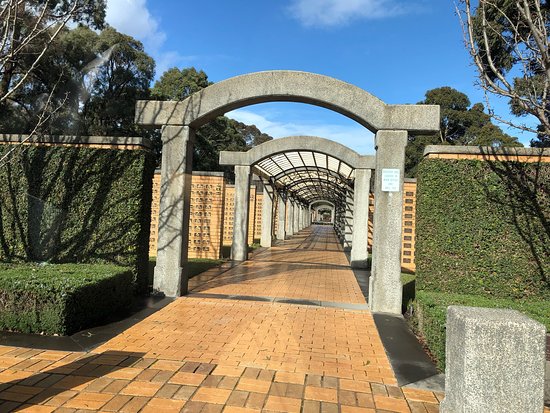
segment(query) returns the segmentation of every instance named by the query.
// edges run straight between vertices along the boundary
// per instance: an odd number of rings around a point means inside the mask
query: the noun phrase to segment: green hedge
[[[0,165],[0,261],[17,262],[21,261],[62,263],[71,262],[100,263],[114,263],[135,268],[135,274],[141,275],[135,281],[135,288],[141,292],[147,288],[148,247],[151,195],[151,181],[154,170],[154,157],[146,150],[120,150],[81,148],[55,146],[49,147],[23,146],[13,153],[7,162]],[[0,145],[0,156],[12,149],[13,145]]]
[[[419,165],[416,219],[416,285],[417,289],[477,295],[488,297],[550,299],[550,202],[550,164],[461,160],[426,159]]]
[[[478,307],[512,309],[520,311],[533,319],[542,323],[550,332],[550,301],[543,300],[539,301],[533,300],[523,301],[508,299],[499,299],[476,296],[422,291],[417,291],[413,306],[412,316],[408,319],[414,331],[424,339],[427,346],[437,361],[438,368],[443,371],[445,367],[445,343],[446,333],[445,328],[447,307],[451,305],[458,305]]]
[[[22,264],[0,264],[0,330],[6,330],[23,332],[66,335],[94,325],[128,309],[132,302],[133,269],[107,264],[52,264],[44,265]]]

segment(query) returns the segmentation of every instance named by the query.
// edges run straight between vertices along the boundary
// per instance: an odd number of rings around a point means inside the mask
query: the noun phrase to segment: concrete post
[[[353,221],[354,229],[352,235],[352,247],[350,255],[351,266],[357,268],[366,268],[368,256],[368,227],[369,205],[369,198],[371,174],[371,169],[355,169],[355,176],[354,199],[354,212]]]
[[[445,397],[440,406],[441,413],[517,413],[542,413],[544,402],[544,386],[545,364],[546,330],[543,325],[516,311],[509,310],[452,306],[447,310],[446,331],[446,350]]]
[[[286,236],[290,236],[294,235],[294,227],[293,229],[294,221],[294,204],[291,198],[287,196],[287,227]]]
[[[344,216],[344,240],[344,250],[350,251],[352,247],[352,240],[354,224],[353,193],[352,189],[347,189],[346,194]]]
[[[188,278],[186,271],[188,252],[188,240],[192,165],[194,130],[187,126],[175,126],[167,125],[162,128],[162,137],[163,147],[162,156],[161,189],[157,251],[157,259],[154,274],[153,288],[170,297],[175,297],[187,294]]]
[[[369,284],[369,303],[371,311],[401,314],[402,308],[401,255],[402,210],[405,150],[407,142],[407,131],[397,131],[383,130],[377,132],[375,144],[376,145],[375,200],[373,235],[372,269]],[[386,179],[386,183],[382,189],[382,178]]]
[[[286,204],[284,199],[282,195],[277,191],[278,213],[278,221],[277,236],[277,240],[284,241],[286,232],[285,228],[286,222]]]
[[[233,236],[231,252],[231,259],[237,261],[245,261],[248,257],[248,235],[249,213],[250,179],[250,166],[246,165],[235,165],[235,192],[234,213]]]
[[[299,222],[300,210],[300,206],[298,202],[296,201],[294,204],[294,222],[293,229],[295,234],[297,234],[300,230]]]
[[[273,204],[274,192],[270,187],[269,189],[269,184],[265,184],[263,190],[262,213],[261,234],[261,238],[260,243],[262,247],[272,247],[273,211]]]

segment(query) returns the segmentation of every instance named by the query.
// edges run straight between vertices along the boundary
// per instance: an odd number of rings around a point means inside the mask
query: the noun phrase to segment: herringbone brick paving
[[[365,311],[265,302],[182,297],[90,353],[50,351],[0,346],[0,412],[91,412],[300,412],[385,413],[392,412],[435,413],[444,394],[398,387],[370,313]],[[328,229],[318,228],[310,237],[299,237],[257,257],[259,264],[262,260],[294,262],[299,254],[316,268],[315,272],[322,273],[329,265],[344,266],[341,257],[326,258],[334,252],[343,255]],[[312,269],[303,263],[294,272],[285,270],[286,283],[304,286],[287,291],[278,287],[283,280],[264,275],[265,287],[246,288],[247,294],[272,295],[271,287],[283,294],[291,290],[302,298],[323,296],[354,303],[359,301],[350,288],[343,288],[336,294],[323,293],[321,288],[311,289],[305,283],[293,282]],[[331,288],[334,284],[326,274],[315,274],[309,279]],[[344,269],[338,275],[344,284],[351,283],[352,272]],[[226,275],[224,282],[216,284],[217,288],[239,283]],[[232,270],[235,278],[239,277],[239,267]],[[313,256],[317,247],[318,263]],[[248,274],[242,282],[251,281]],[[255,259],[248,266],[255,267]]]

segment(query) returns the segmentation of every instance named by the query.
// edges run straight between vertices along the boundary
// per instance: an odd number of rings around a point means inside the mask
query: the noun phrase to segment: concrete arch
[[[310,208],[312,208],[315,204],[319,203],[322,204],[326,204],[330,205],[334,208],[335,208],[335,204],[332,202],[328,200],[324,200],[324,199],[322,200],[317,200],[310,202],[309,207]]]
[[[311,151],[329,155],[340,160],[353,168],[374,168],[375,156],[363,156],[351,149],[339,143],[325,138],[314,136],[289,136],[268,141],[245,152],[236,152],[224,151],[220,152],[220,165],[253,165],[269,157],[279,153],[295,151]]]
[[[421,133],[439,130],[439,107],[431,105],[389,105],[357,86],[326,76],[307,72],[282,70],[251,73],[231,78],[214,84],[178,102],[168,101],[138,101],[136,105],[136,123],[146,125],[184,125],[196,128],[229,111],[254,104],[281,101],[306,103],[326,108],[348,117],[374,132],[381,130],[406,130],[412,133]]]
[[[389,105],[360,88],[333,78],[311,73],[292,71],[269,71],[238,76],[212,85],[179,102],[163,101],[137,101],[136,106],[136,124],[162,127],[162,173],[157,256],[153,287],[169,296],[178,296],[187,293],[188,279],[184,269],[187,259],[189,208],[191,189],[192,156],[196,129],[214,118],[231,110],[259,103],[281,101],[306,103],[326,108],[353,119],[376,134],[376,158],[368,164],[355,169],[354,206],[357,216],[353,218],[353,224],[360,228],[366,228],[368,205],[371,169],[377,169],[374,182],[375,202],[373,261],[369,305],[373,311],[401,313],[400,251],[401,237],[402,202],[405,150],[408,134],[439,132],[440,111],[437,105]],[[251,166],[235,163],[235,207],[232,256],[237,261],[247,260],[248,208]],[[399,183],[392,191],[382,191],[382,176],[385,172]],[[352,251],[352,266],[354,261],[354,249],[366,257],[367,250],[355,242]]]

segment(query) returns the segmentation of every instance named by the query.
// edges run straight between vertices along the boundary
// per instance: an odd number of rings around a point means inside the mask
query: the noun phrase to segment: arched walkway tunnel
[[[375,164],[375,156],[362,156],[350,149],[336,142],[319,137],[307,136],[297,136],[277,139],[264,143],[246,152],[221,152],[220,157],[220,164],[234,166],[236,176],[235,219],[242,223],[238,229],[234,226],[232,250],[232,259],[242,261],[247,259],[249,197],[248,192],[251,172],[261,178],[264,187],[261,246],[270,248],[274,239],[282,240],[295,234],[313,222],[312,205],[319,220],[319,209],[329,207],[330,220],[345,250],[351,251],[352,266],[365,267],[368,255],[365,231],[353,233],[354,219],[358,228],[368,228],[368,207],[371,177]],[[362,184],[356,188],[355,182],[358,176]]]
[[[310,203],[309,208],[309,212],[311,216],[311,222],[314,224],[320,223],[323,224],[335,224],[335,205],[331,202],[327,200],[317,200]]]
[[[388,105],[364,90],[333,78],[305,72],[283,71],[268,71],[239,76],[212,85],[179,102],[153,101],[139,101],[136,105],[136,124],[162,127],[162,175],[156,264],[153,287],[171,297],[188,293],[188,278],[184,269],[187,259],[191,162],[196,129],[218,116],[235,109],[259,103],[282,101],[304,103],[323,107],[346,116],[375,133],[376,156],[363,157],[343,146],[330,141],[330,149],[319,143],[318,139],[303,139],[298,147],[293,139],[277,139],[243,153],[222,156],[222,164],[235,166],[235,209],[232,254],[234,260],[242,261],[247,258],[247,201],[252,167],[268,183],[267,190],[272,195],[265,197],[264,213],[262,225],[262,244],[269,246],[273,238],[283,238],[310,224],[309,203],[326,199],[334,204],[334,229],[344,241],[344,247],[350,249],[352,265],[361,265],[367,258],[367,231],[353,231],[353,227],[368,228],[368,201],[373,168],[377,171],[374,182],[375,204],[373,239],[373,261],[369,289],[369,307],[376,312],[401,313],[400,251],[402,195],[405,146],[409,134],[439,131],[439,107],[427,105]],[[288,215],[293,216],[273,234],[273,218]],[[290,146],[273,148],[285,142]]]

